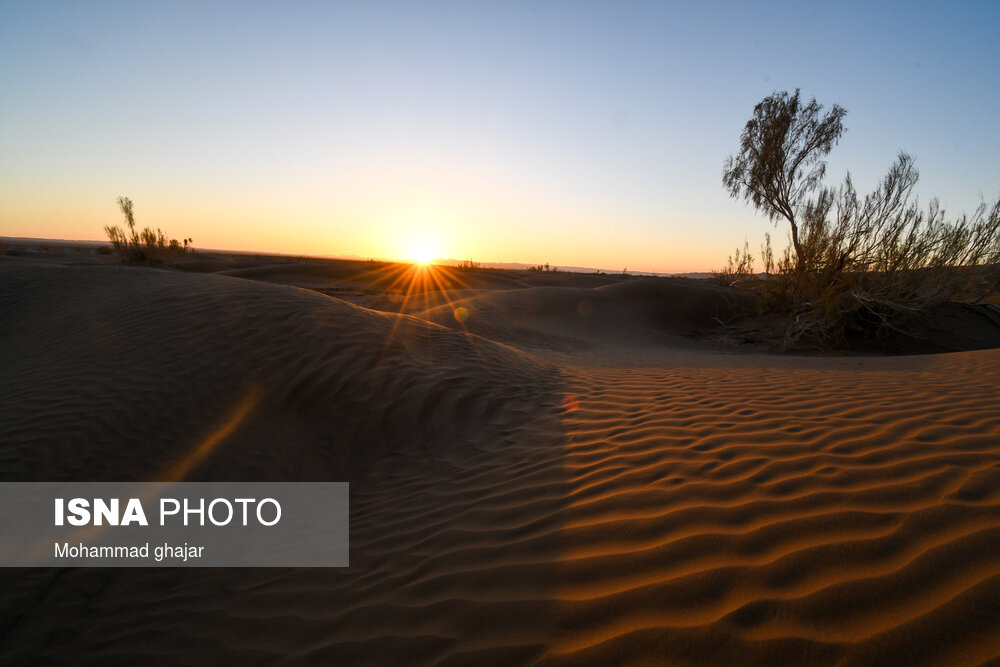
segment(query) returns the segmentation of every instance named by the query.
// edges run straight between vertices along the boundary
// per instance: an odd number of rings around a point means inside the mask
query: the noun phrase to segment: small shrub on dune
[[[736,248],[733,255],[729,257],[727,267],[711,272],[713,276],[720,285],[731,287],[748,287],[752,285],[756,277],[753,271],[754,260],[749,250],[749,244],[745,241],[743,249]]]
[[[841,122],[846,112],[837,105],[824,117],[815,99],[804,105],[796,94],[776,93],[758,104],[743,133],[741,152],[727,160],[722,182],[732,196],[746,199],[772,219],[785,218],[790,225],[791,243],[775,263],[768,235],[761,253],[765,275],[754,275],[748,245],[730,258],[728,267],[715,273],[718,280],[733,287],[755,290],[764,308],[791,316],[784,338],[784,346],[804,344],[828,348],[842,343],[849,331],[877,337],[889,331],[907,334],[933,306],[960,297],[976,301],[1000,289],[1000,201],[980,205],[973,215],[947,220],[936,199],[924,211],[912,193],[919,176],[912,157],[902,152],[873,192],[859,196],[848,174],[839,189],[822,187],[825,164],[822,160],[844,131]]]
[[[183,244],[176,239],[168,239],[162,230],[145,227],[140,232],[136,230],[134,215],[134,205],[129,198],[120,196],[116,201],[126,220],[126,230],[116,225],[106,225],[105,230],[114,250],[125,262],[145,264],[162,264],[175,254],[189,251],[193,240],[189,238],[183,239]]]

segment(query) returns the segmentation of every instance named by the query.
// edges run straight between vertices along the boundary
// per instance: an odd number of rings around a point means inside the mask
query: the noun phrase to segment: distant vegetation
[[[544,265],[541,264],[529,267],[528,269],[529,271],[544,272],[558,272],[558,269],[555,267],[551,267],[547,261]]]
[[[140,231],[136,231],[133,202],[128,197],[118,196],[117,203],[125,218],[127,230],[115,225],[106,225],[105,230],[114,250],[124,261],[132,263],[158,264],[167,261],[172,255],[191,250],[193,239],[187,237],[181,242],[176,239],[168,239],[162,230],[145,227]]]
[[[473,271],[478,270],[482,267],[480,262],[474,262],[471,258],[462,261],[454,268],[464,271]]]
[[[807,344],[822,347],[838,346],[849,332],[878,336],[890,330],[905,333],[933,306],[957,298],[976,301],[1000,288],[1000,200],[981,204],[973,214],[948,220],[935,198],[924,212],[911,194],[919,176],[911,157],[902,152],[874,191],[861,197],[854,188],[849,173],[838,189],[824,187],[825,157],[842,135],[845,110],[836,104],[825,116],[815,99],[803,104],[797,91],[773,93],[757,105],[742,134],[740,152],[726,160],[722,183],[732,197],[745,199],[772,220],[781,218],[789,223],[791,243],[775,261],[769,234],[761,248],[763,275],[753,273],[754,260],[747,242],[731,256],[727,267],[714,273],[721,283],[756,292],[763,310],[789,315],[784,345]]]

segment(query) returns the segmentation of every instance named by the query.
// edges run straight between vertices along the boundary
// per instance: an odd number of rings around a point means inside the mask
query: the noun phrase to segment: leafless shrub
[[[117,225],[107,225],[105,230],[115,252],[119,254],[124,261],[132,263],[161,264],[174,254],[187,251],[191,248],[192,238],[185,238],[182,243],[175,239],[168,239],[162,230],[147,227],[137,232],[135,225],[133,202],[129,198],[121,196],[116,201],[125,218],[127,231]]]
[[[713,276],[720,285],[731,287],[749,287],[755,285],[755,276],[753,272],[754,260],[749,251],[749,243],[745,241],[743,249],[736,248],[733,255],[728,258],[728,264],[725,268],[712,272]]]

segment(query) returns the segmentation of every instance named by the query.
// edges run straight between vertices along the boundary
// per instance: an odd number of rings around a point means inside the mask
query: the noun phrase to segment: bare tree
[[[799,216],[804,210],[809,194],[819,186],[825,173],[826,164],[823,159],[837,142],[845,129],[842,122],[847,110],[835,104],[827,114],[820,114],[823,108],[814,98],[805,104],[800,101],[800,90],[791,95],[786,91],[772,93],[755,106],[752,118],[747,123],[742,134],[739,154],[728,156],[723,173],[723,184],[732,197],[745,199],[764,212],[771,221],[781,216],[789,221],[798,274],[807,268],[799,237]]]

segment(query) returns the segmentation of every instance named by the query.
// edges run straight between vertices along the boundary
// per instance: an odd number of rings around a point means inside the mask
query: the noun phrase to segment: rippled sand
[[[68,266],[11,259],[0,261],[0,466],[4,480],[334,480],[351,482],[351,567],[346,569],[41,569],[0,571],[0,661],[5,663],[160,664],[556,664],[973,665],[1000,659],[1000,350],[904,357],[807,357],[746,353],[705,342],[728,304],[719,291],[665,280],[518,286],[505,277],[473,277],[404,308],[411,316],[372,310],[332,297],[344,285],[305,285],[266,267],[244,277],[110,266]]]

